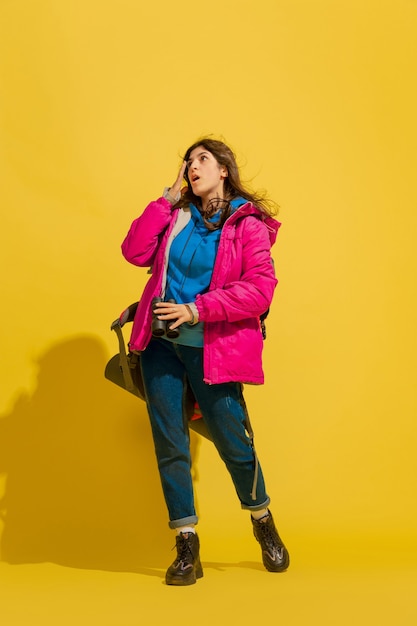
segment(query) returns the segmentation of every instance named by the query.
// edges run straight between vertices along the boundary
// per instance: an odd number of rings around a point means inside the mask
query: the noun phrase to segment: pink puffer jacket
[[[237,382],[263,384],[262,356],[263,340],[258,317],[267,310],[271,302],[277,282],[270,253],[271,247],[275,242],[280,223],[273,218],[267,217],[249,202],[240,207],[231,215],[223,226],[209,291],[196,297],[196,303],[200,321],[204,322],[204,381],[210,384]],[[171,205],[164,197],[148,204],[142,215],[134,221],[122,245],[122,254],[132,264],[145,267],[152,266],[152,274],[144,290],[136,313],[129,345],[131,350],[144,351],[151,338],[151,304],[153,297],[162,295],[165,255],[168,239],[181,209],[172,210]]]

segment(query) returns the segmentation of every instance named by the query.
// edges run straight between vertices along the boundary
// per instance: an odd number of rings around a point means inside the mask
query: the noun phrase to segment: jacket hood
[[[228,219],[226,223],[233,223],[247,216],[252,215],[260,218],[264,222],[267,227],[269,235],[271,246],[275,243],[279,229],[281,225],[281,222],[267,215],[249,201],[236,209]]]

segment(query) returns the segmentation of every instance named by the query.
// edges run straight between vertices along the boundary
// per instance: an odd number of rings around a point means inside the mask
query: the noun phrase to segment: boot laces
[[[273,550],[277,550],[281,547],[278,536],[274,528],[270,526],[270,524],[264,522],[259,524],[265,544],[269,549]]]
[[[176,544],[172,549],[177,548],[177,557],[176,562],[178,563],[182,561],[184,563],[188,562],[192,562],[194,559],[194,555],[193,555],[190,543],[190,536],[186,537],[181,533],[177,538]]]

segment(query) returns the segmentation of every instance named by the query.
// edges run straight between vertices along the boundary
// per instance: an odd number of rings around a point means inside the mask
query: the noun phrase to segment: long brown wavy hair
[[[206,137],[203,137],[188,148],[183,158],[187,163],[193,150],[201,146],[213,155],[220,166],[226,166],[228,175],[224,180],[224,198],[215,199],[209,202],[208,209],[203,215],[204,222],[211,231],[222,227],[227,218],[230,216],[232,208],[230,204],[231,200],[237,197],[242,197],[253,204],[267,216],[274,216],[278,211],[278,206],[264,195],[258,192],[252,192],[245,188],[240,179],[239,171],[234,153],[224,142]],[[188,206],[191,202],[201,210],[201,199],[193,193],[188,176],[188,169],[186,169],[184,176],[187,183],[187,189],[183,192],[180,200],[176,203],[176,207],[180,207]],[[220,216],[218,221],[214,223],[208,220],[220,209]]]

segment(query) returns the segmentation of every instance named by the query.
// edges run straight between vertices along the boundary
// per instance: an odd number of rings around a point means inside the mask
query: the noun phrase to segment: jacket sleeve
[[[232,276],[233,270],[224,276],[224,281],[217,283],[216,274],[216,269],[224,264],[225,260],[221,255],[216,260],[215,272],[213,273],[212,288],[206,293],[197,296],[196,301],[200,321],[211,322],[225,320],[233,322],[252,317],[258,317],[267,310],[270,305],[277,282],[270,250],[271,244],[269,233],[267,227],[259,218],[248,216],[242,222],[242,253],[241,272],[239,276]]]
[[[162,197],[157,200],[150,203],[145,209],[141,216],[134,220],[122,245],[122,253],[126,260],[135,265],[144,267],[152,265],[162,236],[170,222],[172,213],[171,209],[172,205],[166,198]]]

